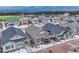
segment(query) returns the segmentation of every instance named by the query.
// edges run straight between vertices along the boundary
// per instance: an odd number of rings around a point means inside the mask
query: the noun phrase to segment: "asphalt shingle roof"
[[[50,31],[51,34],[53,34],[57,35],[61,33],[64,29],[64,27],[61,27],[61,26],[48,23],[43,27],[45,31]]]
[[[27,29],[26,27],[26,32],[31,36],[32,40],[36,41],[37,40],[41,38],[45,38],[43,37],[47,36],[47,33],[43,33],[41,34],[39,33],[44,32],[42,28],[37,27],[34,25],[30,25]]]
[[[4,44],[9,41],[10,41],[10,39],[16,35],[18,35],[24,38],[26,38],[26,37],[25,33],[22,33],[24,32],[19,29],[14,27],[10,27],[8,28],[2,32],[2,44]]]

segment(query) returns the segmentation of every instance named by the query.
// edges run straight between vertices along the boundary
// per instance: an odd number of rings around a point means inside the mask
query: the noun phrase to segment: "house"
[[[1,41],[2,35],[2,31],[0,29],[0,53],[2,53]]]
[[[29,35],[31,41],[32,40],[35,44],[39,44],[44,43],[42,41],[44,37],[48,35],[48,33],[42,30],[42,28],[37,27],[33,25],[30,25],[30,26],[25,29],[27,30],[25,30],[28,35]]]
[[[76,19],[75,20],[79,23],[79,16],[78,16],[74,18]]]
[[[2,52],[5,52],[3,53],[13,51],[19,49],[23,47],[25,42],[26,42],[26,34],[24,32],[17,28],[13,27],[10,27],[6,29],[2,32],[1,43]]]
[[[40,22],[41,23],[46,24],[49,19],[47,19],[49,18],[44,15],[40,15],[39,17],[38,15],[38,18]]]
[[[61,37],[61,36],[66,39],[67,38],[71,37],[72,33],[71,28],[67,27],[66,28],[61,26],[49,23],[48,23],[42,28],[47,32],[49,32],[49,34],[54,36],[57,37]]]
[[[3,29],[4,28],[3,24],[4,26],[4,22],[2,20],[0,23],[0,29]]]
[[[29,24],[29,20],[30,20],[32,19],[28,16],[23,16],[23,17],[19,19],[19,25],[28,25]]]
[[[63,18],[60,16],[56,16],[52,18],[52,23],[55,24],[63,24],[64,22]]]
[[[55,35],[59,35],[64,29],[65,28],[58,25],[56,25],[49,23],[47,23],[43,28],[44,30],[49,32],[49,33],[53,35],[54,34]]]
[[[8,27],[18,25],[18,23],[16,19],[7,19],[5,22],[5,27]]]
[[[35,17],[31,19],[32,23],[35,24],[39,24],[39,20],[38,17]]]
[[[0,54],[2,52],[1,47],[1,36],[0,39]]]
[[[67,13],[64,13],[63,17],[64,16],[69,16],[71,14]]]
[[[79,25],[78,21],[75,21],[72,20],[68,21],[68,22],[61,25],[61,26],[65,27],[69,27],[73,30],[74,34],[79,34],[79,26],[77,25]]]
[[[69,20],[74,19],[74,16],[70,16],[70,14],[69,13],[65,13],[65,14],[56,15],[52,18],[52,22],[55,24],[62,24]]]

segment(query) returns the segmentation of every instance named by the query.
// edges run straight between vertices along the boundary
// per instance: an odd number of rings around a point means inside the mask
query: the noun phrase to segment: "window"
[[[12,47],[13,49],[13,44]]]
[[[20,46],[24,44],[22,44],[17,44],[17,46]]]
[[[20,45],[22,45],[21,43]]]
[[[6,50],[7,49],[13,48],[13,45],[10,45],[6,46]]]
[[[40,41],[40,39],[37,39],[37,43],[41,42]]]
[[[8,46],[6,46],[6,49],[10,49],[10,47]]]
[[[14,24],[9,24],[9,26],[14,26]]]
[[[50,33],[52,32],[48,31],[49,34],[52,34]]]
[[[45,41],[44,40],[44,38],[41,38],[41,42]]]
[[[19,46],[19,44],[16,45]]]

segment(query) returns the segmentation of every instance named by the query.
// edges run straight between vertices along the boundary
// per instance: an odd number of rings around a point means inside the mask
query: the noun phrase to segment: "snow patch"
[[[23,48],[21,49],[14,52],[15,53],[25,53],[29,52],[25,49]]]

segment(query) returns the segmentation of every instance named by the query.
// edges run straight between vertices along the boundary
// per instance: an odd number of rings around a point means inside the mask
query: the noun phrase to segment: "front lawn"
[[[10,19],[16,19],[17,21],[22,17],[18,16],[0,16],[0,21],[4,21]]]

